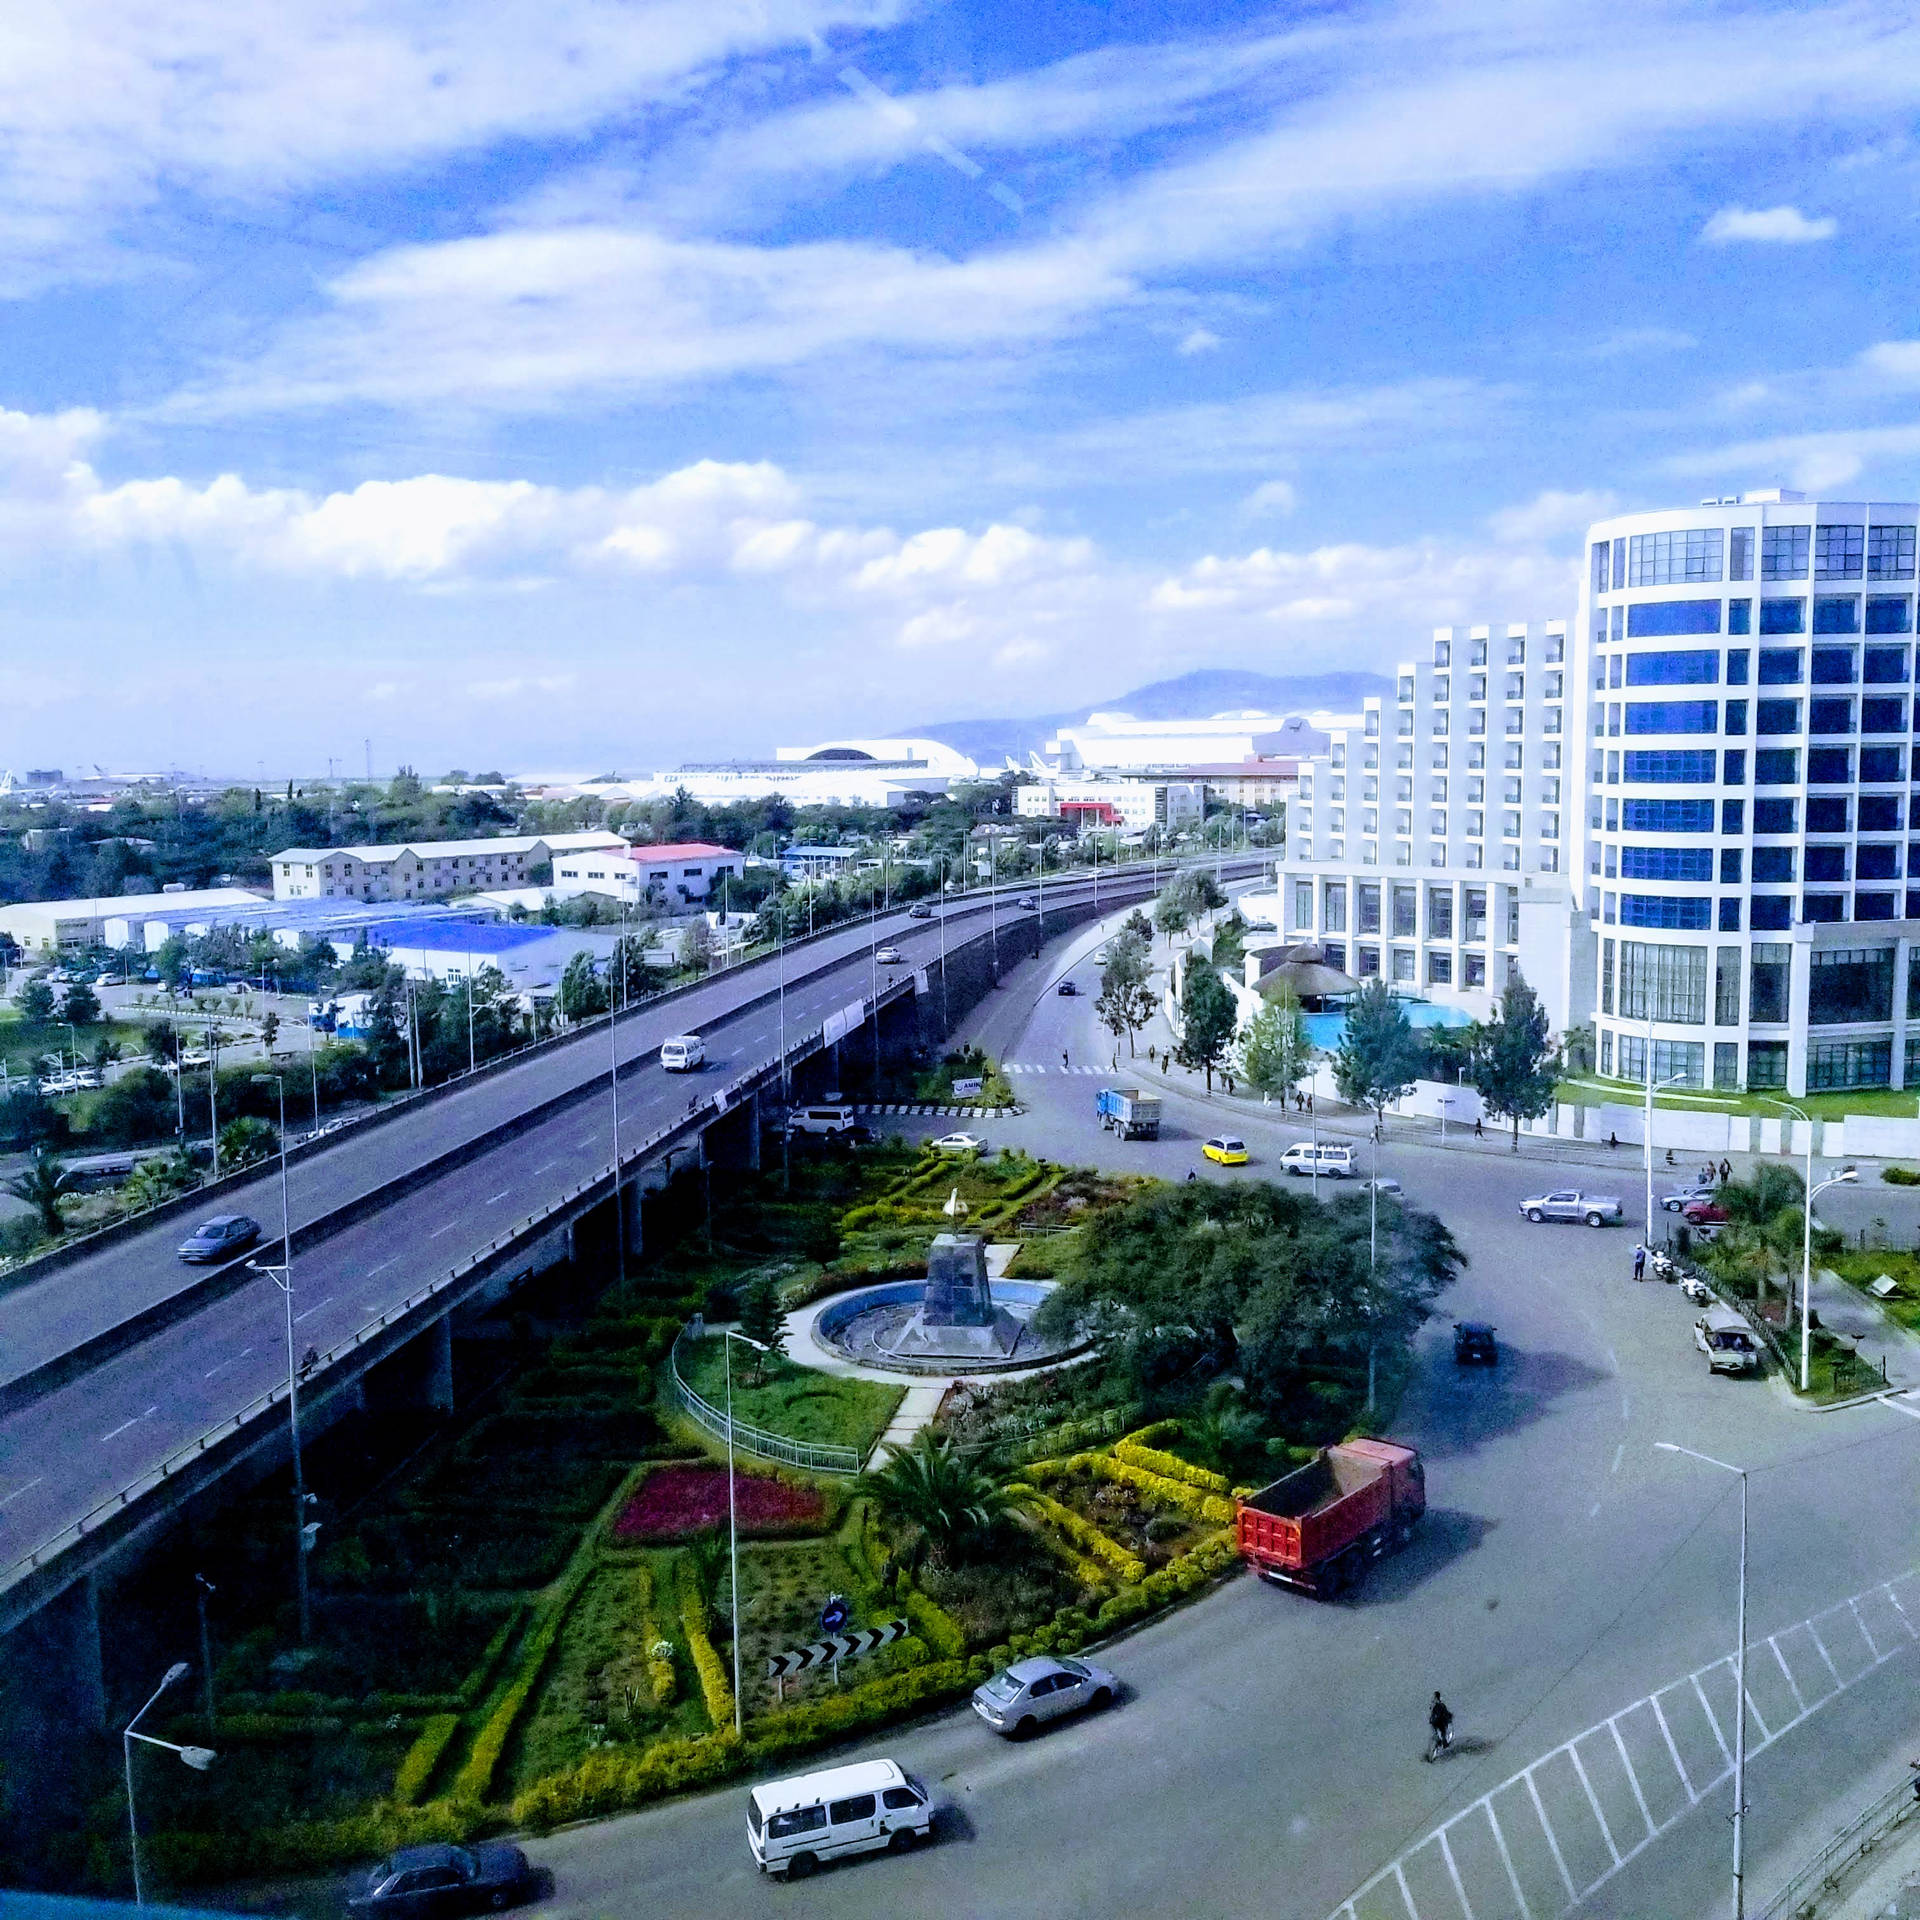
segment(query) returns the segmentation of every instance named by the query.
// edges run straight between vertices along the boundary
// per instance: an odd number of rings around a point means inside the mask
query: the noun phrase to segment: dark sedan
[[[360,1890],[349,1896],[350,1913],[400,1920],[432,1920],[484,1910],[501,1910],[529,1898],[534,1890],[534,1873],[522,1849],[506,1842],[489,1842],[470,1847],[433,1843],[400,1849],[371,1869]]]
[[[178,1249],[178,1258],[189,1263],[215,1263],[232,1257],[258,1242],[263,1235],[259,1224],[246,1215],[225,1215],[214,1217],[202,1223]]]
[[[1078,994],[1077,984],[1071,979],[1063,979],[1059,984],[1057,992],[1060,997],[1072,997]]]

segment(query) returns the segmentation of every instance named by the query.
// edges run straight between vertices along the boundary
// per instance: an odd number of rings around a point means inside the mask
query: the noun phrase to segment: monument
[[[899,1354],[987,1354],[1010,1355],[1026,1330],[1022,1322],[993,1300],[988,1276],[985,1243],[981,1236],[944,1233],[935,1236],[929,1251],[928,1274],[922,1302],[896,1335],[880,1344]]]

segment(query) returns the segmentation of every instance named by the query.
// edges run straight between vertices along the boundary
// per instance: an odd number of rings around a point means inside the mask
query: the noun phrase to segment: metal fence
[[[1757,1920],[1813,1920],[1824,1911],[1830,1898],[1841,1893],[1848,1875],[1920,1811],[1920,1778],[1897,1783],[1838,1832],[1758,1912]]]
[[[683,1411],[703,1429],[724,1442],[730,1435],[736,1448],[804,1470],[852,1476],[861,1472],[862,1457],[856,1449],[835,1444],[801,1442],[736,1419],[730,1421],[726,1412],[711,1405],[688,1384],[681,1371],[681,1349],[687,1333],[683,1327],[670,1353],[670,1375],[676,1400]]]

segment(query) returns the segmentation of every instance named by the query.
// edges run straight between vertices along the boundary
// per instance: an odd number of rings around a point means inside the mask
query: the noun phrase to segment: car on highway
[[[876,963],[884,965],[893,966],[901,964],[902,957],[898,949],[891,946],[885,946],[877,949],[874,956]]]
[[[349,1895],[348,1912],[374,1920],[442,1920],[443,1916],[502,1910],[531,1897],[538,1890],[534,1870],[521,1848],[508,1842],[483,1842],[470,1847],[438,1843],[399,1848],[369,1871],[359,1890]]]
[[[1498,1365],[1498,1352],[1493,1324],[1463,1320],[1454,1325],[1454,1358],[1457,1365],[1487,1364]]]
[[[988,1726],[1004,1737],[1020,1740],[1036,1732],[1041,1724],[1081,1710],[1102,1710],[1119,1696],[1119,1682],[1109,1670],[1078,1659],[1041,1656],[1018,1661],[983,1682],[972,1695],[972,1708]]]
[[[661,1066],[668,1072],[698,1071],[704,1064],[707,1057],[704,1042],[698,1035],[681,1035],[668,1038],[661,1046],[659,1057]]]
[[[1076,997],[1079,991],[1076,983],[1070,978],[1061,980],[1057,989],[1058,997]]]
[[[1289,1175],[1307,1177],[1317,1174],[1333,1178],[1350,1178],[1356,1170],[1355,1148],[1344,1143],[1322,1142],[1298,1142],[1286,1148],[1279,1163]]]
[[[796,1879],[811,1875],[823,1861],[871,1851],[905,1852],[932,1832],[932,1795],[925,1785],[890,1758],[848,1765],[755,1786],[748,1795],[747,1826],[750,1850],[760,1871]]]
[[[1717,1190],[1715,1186],[1697,1182],[1692,1182],[1664,1193],[1659,1198],[1659,1204],[1665,1211],[1679,1213],[1696,1202],[1712,1199]]]
[[[1016,904],[1018,910],[1027,911],[1038,911],[1039,905],[1038,900],[1033,896],[1021,896]]]
[[[1223,1166],[1236,1166],[1248,1164],[1249,1154],[1245,1142],[1237,1137],[1224,1135],[1208,1138],[1203,1145],[1203,1157],[1210,1161]]]
[[[908,917],[919,920],[930,919],[934,917],[934,908],[926,902],[917,902],[908,908]]]
[[[1525,1218],[1536,1224],[1547,1221],[1572,1221],[1600,1227],[1622,1219],[1622,1204],[1618,1197],[1583,1193],[1575,1189],[1557,1189],[1550,1192],[1523,1200],[1518,1210]]]
[[[178,1248],[178,1257],[185,1262],[202,1264],[223,1261],[257,1243],[263,1235],[258,1223],[247,1215],[232,1214],[212,1217],[201,1224]]]
[[[932,1149],[942,1153],[977,1153],[986,1151],[989,1143],[985,1139],[963,1130],[944,1135],[930,1142]]]

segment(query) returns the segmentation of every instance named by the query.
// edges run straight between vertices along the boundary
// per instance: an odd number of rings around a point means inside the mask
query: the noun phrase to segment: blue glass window
[[[1591,550],[1591,590],[1595,595],[1609,591],[1609,545],[1605,540],[1593,543]]]
[[[1811,748],[1808,753],[1807,780],[1808,785],[1840,785],[1851,784],[1852,750],[1844,748]]]
[[[1809,834],[1843,834],[1849,832],[1849,802],[1846,796],[1816,796],[1808,798],[1807,807],[1807,830]]]
[[[1902,826],[1903,797],[1898,794],[1861,794],[1858,799],[1858,815],[1860,830],[1864,832],[1899,831]]]
[[[1679,930],[1708,930],[1711,925],[1712,901],[1708,898],[1656,896],[1622,894],[1620,905],[1620,924],[1633,927]]]
[[[1803,648],[1761,648],[1759,656],[1759,683],[1763,685],[1798,685],[1803,680]]]
[[[1628,585],[1634,587],[1718,581],[1722,578],[1723,533],[1718,527],[1632,536],[1630,541]]]
[[[1811,678],[1815,685],[1851,685],[1858,679],[1856,650],[1849,646],[1820,646],[1812,649]]]
[[[1729,736],[1742,736],[1746,734],[1749,703],[1743,699],[1729,699],[1725,704],[1725,720],[1724,731]]]
[[[1729,537],[1729,579],[1735,581],[1751,580],[1753,576],[1753,528],[1744,527],[1731,529]]]
[[[1903,781],[1906,776],[1905,769],[1906,751],[1903,746],[1873,746],[1862,749],[1860,759],[1860,778],[1863,783],[1887,783]]]
[[[1624,831],[1658,833],[1712,833],[1714,824],[1714,802],[1703,799],[1670,800],[1628,798],[1622,802],[1621,822]]]
[[[1882,880],[1900,877],[1900,847],[1895,843],[1863,843],[1856,850],[1856,878],[1863,880]]]
[[[1842,895],[1809,895],[1802,897],[1802,918],[1808,922],[1842,922],[1846,917],[1846,897]],[[1810,1083],[1814,1079],[1810,1071]]]
[[[1792,882],[1795,877],[1796,850],[1789,846],[1756,846],[1753,850],[1752,876],[1755,883]]]
[[[1892,892],[1862,892],[1856,894],[1853,918],[1857,921],[1885,921],[1900,918],[1896,894]],[[1880,1043],[1861,1043],[1862,1051],[1877,1053],[1882,1046],[1887,1050],[1889,1065],[1881,1068],[1878,1077],[1861,1083],[1879,1086],[1886,1085],[1890,1066],[1890,1042]],[[1815,1084],[1810,1056],[1809,1073],[1809,1088]]]
[[[1721,833],[1727,836],[1740,836],[1744,831],[1745,800],[1740,799],[1728,799],[1722,803],[1721,816]]]
[[[1764,635],[1773,634],[1797,634],[1805,631],[1806,615],[1806,601],[1802,598],[1775,598],[1761,600],[1760,632]]]
[[[1634,604],[1627,609],[1627,636],[1633,638],[1717,634],[1721,627],[1721,601],[1714,599],[1663,601]]]
[[[1610,636],[1613,643],[1618,645],[1624,637],[1624,608],[1617,605],[1611,609],[1610,620]]]
[[[1810,732],[1817,735],[1848,735],[1854,731],[1854,711],[1852,698],[1817,698],[1810,703]]]
[[[1861,731],[1866,734],[1887,733],[1903,733],[1906,729],[1907,703],[1904,697],[1884,698],[1863,699],[1861,710]]]
[[[1913,525],[1874,526],[1869,533],[1867,552],[1867,577],[1871,580],[1912,580],[1915,576],[1916,530]]]
[[[1913,631],[1913,610],[1911,597],[1903,595],[1869,595],[1866,600],[1865,631],[1869,634],[1909,633]]]
[[[1727,603],[1727,632],[1731,635],[1749,634],[1752,630],[1752,601],[1748,599],[1733,599]]]
[[[1798,784],[1799,753],[1797,749],[1768,749],[1755,752],[1755,786]]]
[[[1719,903],[1718,929],[1722,932],[1736,933],[1741,930],[1741,903],[1738,897],[1722,897]]]
[[[1822,580],[1852,580],[1862,578],[1865,550],[1865,526],[1857,524],[1820,524],[1816,531],[1815,556],[1815,578]]]
[[[1805,877],[1808,882],[1841,882],[1848,878],[1848,848],[1843,844],[1811,844],[1805,850]]]
[[[1812,529],[1807,526],[1772,526],[1762,530],[1762,578],[1766,580],[1801,579],[1806,577],[1810,562]]]
[[[1730,686],[1744,686],[1749,683],[1750,667],[1750,650],[1742,648],[1729,650],[1726,656],[1726,683]]]
[[[1792,900],[1790,896],[1755,896],[1749,903],[1749,925],[1751,931],[1778,931],[1788,929],[1792,922]]]
[[[1763,736],[1795,734],[1800,731],[1800,701],[1796,699],[1762,699],[1757,702],[1756,732]]]
[[[1757,835],[1792,834],[1796,832],[1797,801],[1790,799],[1770,798],[1764,799],[1756,798],[1754,805],[1754,831]]]
[[[1643,880],[1711,883],[1713,876],[1713,854],[1710,848],[1653,847],[1626,845],[1620,849],[1620,877],[1624,880]]]
[[[1909,676],[1909,659],[1907,646],[1870,646],[1865,649],[1864,678],[1868,684],[1883,685],[1905,685]]]
[[[1626,732],[1630,735],[1688,733],[1701,734],[1718,732],[1718,701],[1668,701],[1664,702],[1629,702],[1626,707]]]
[[[1734,750],[1730,749],[1725,753],[1723,783],[1729,785],[1743,785],[1745,781],[1746,754],[1744,749]]]
[[[1815,597],[1813,631],[1817,634],[1854,634],[1860,631],[1860,600],[1858,595],[1821,595]]]
[[[1625,537],[1618,537],[1611,542],[1612,554],[1612,587],[1617,590],[1623,588],[1626,583],[1627,557],[1627,542]]]
[[[1725,885],[1743,885],[1743,850],[1738,847],[1728,847],[1721,850],[1720,859],[1720,884]]]
[[[1716,773],[1716,755],[1710,750],[1627,750],[1625,754],[1624,780],[1630,784],[1713,784]]]
[[[1640,686],[1714,684],[1718,679],[1719,655],[1716,649],[1633,654],[1626,661],[1626,680],[1629,687]]]

